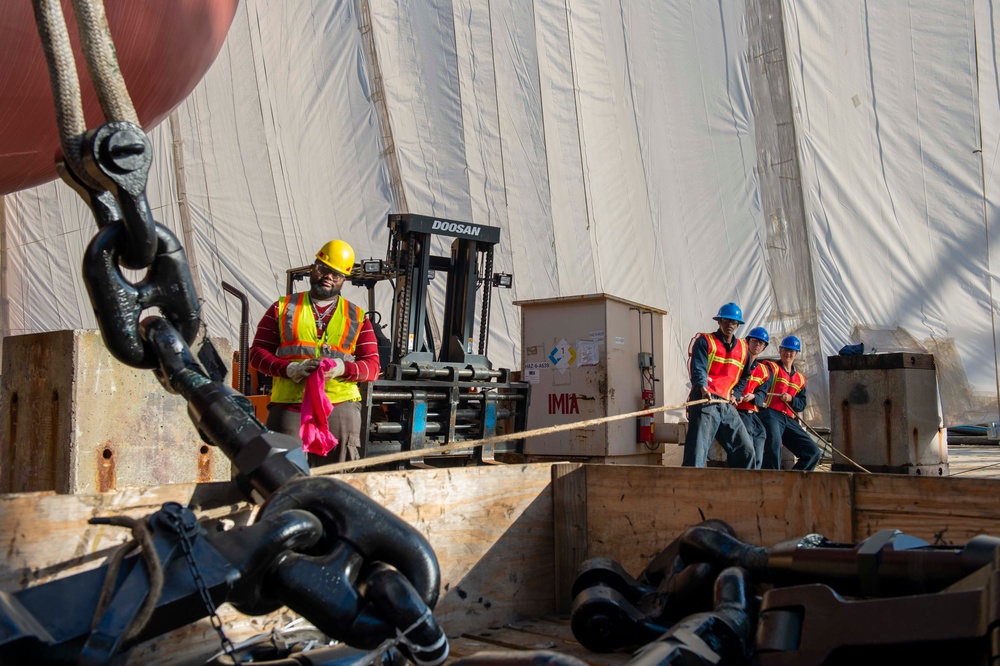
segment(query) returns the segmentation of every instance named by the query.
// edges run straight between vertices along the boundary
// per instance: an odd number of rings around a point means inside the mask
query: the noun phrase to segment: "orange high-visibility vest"
[[[737,337],[736,342],[731,351],[727,351],[724,344],[717,340],[713,334],[701,333],[707,340],[708,347],[707,386],[711,394],[727,399],[738,382],[743,370],[748,354],[747,342]]]
[[[318,357],[326,357],[352,360],[358,338],[364,321],[365,313],[363,309],[340,297],[322,337],[318,335],[314,313],[308,292],[281,297],[278,302],[277,319],[279,330],[279,344],[275,356],[288,360],[300,360]],[[304,392],[304,383],[297,383],[289,378],[273,377],[271,400],[277,403],[301,403]],[[335,378],[325,381],[325,392],[332,403],[360,400],[360,392],[355,382]]]
[[[781,364],[773,361],[763,361],[769,365],[769,369],[773,377],[773,381],[767,395],[764,406],[784,414],[795,419],[795,413],[791,408],[790,404],[784,402],[780,399],[780,395],[787,394],[795,396],[806,386],[806,380],[803,374],[797,371],[789,374]]]
[[[751,371],[744,394],[752,394],[771,377],[768,365],[763,361],[756,363]],[[737,409],[742,411],[757,412],[758,408],[752,400],[747,402],[741,402],[737,404]]]

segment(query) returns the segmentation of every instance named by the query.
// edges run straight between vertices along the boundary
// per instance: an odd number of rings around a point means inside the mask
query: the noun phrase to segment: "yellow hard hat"
[[[344,275],[350,275],[354,266],[355,254],[353,248],[347,243],[341,240],[331,240],[324,245],[316,255],[316,259],[320,261],[332,269]]]

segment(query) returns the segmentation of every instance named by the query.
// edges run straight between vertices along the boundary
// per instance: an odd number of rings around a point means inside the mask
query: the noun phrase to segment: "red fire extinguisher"
[[[638,441],[641,443],[652,444],[654,440],[654,429],[653,414],[649,413],[638,416]],[[643,389],[641,392],[642,401],[645,408],[651,408],[654,404],[654,390]]]

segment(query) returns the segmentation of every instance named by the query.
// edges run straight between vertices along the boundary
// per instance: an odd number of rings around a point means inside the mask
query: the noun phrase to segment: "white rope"
[[[872,472],[853,460],[841,451],[832,445],[829,441],[824,438],[803,419],[799,417],[797,420],[828,448],[831,452],[831,458],[833,452],[839,455],[848,462],[866,474],[872,474]]]
[[[32,0],[36,26],[47,63],[63,156],[75,176],[92,189],[99,190],[105,189],[89,177],[83,167],[82,152],[82,138],[87,129],[82,103],[78,72],[60,0]],[[102,0],[72,0],[86,65],[98,99],[107,121],[127,121],[139,126],[138,118],[120,71]]]
[[[410,650],[412,660],[419,666],[437,666],[446,660],[451,649],[443,630],[437,641],[429,646],[423,646],[414,643],[407,638],[408,634],[427,622],[433,617],[429,607],[410,627],[402,631],[397,630],[397,637],[394,644],[405,644]],[[432,661],[426,661],[419,658],[419,653],[431,653],[441,648],[443,645],[445,649],[443,653],[439,658]]]
[[[649,408],[634,412],[547,427],[526,431],[509,433],[483,439],[455,442],[445,445],[405,451],[363,459],[334,463],[313,468],[311,472],[313,476],[323,475],[433,455],[437,455],[456,450],[482,447],[482,446],[582,428],[629,418],[635,418],[661,412],[675,410],[701,404],[722,404],[730,401],[718,399],[701,399],[668,406]]]
[[[77,21],[79,34],[86,64],[98,98],[107,121],[127,121],[139,126],[139,120],[122,75],[102,0],[73,0],[73,6]]]
[[[386,639],[377,647],[362,658],[353,662],[348,666],[371,666],[377,662],[381,661],[381,656],[387,651],[401,644],[405,645],[410,651],[410,659],[419,666],[438,666],[446,660],[450,651],[450,645],[443,631],[438,640],[430,646],[423,646],[414,643],[407,638],[409,634],[432,618],[432,612],[428,607],[421,616],[405,630],[396,629],[396,637],[392,639]],[[445,647],[443,654],[438,658],[432,661],[426,661],[419,658],[420,653],[432,652],[441,648]]]
[[[65,158],[76,173],[83,173],[79,138],[86,132],[86,123],[83,111],[75,60],[60,1],[56,0],[32,0],[37,29],[48,67],[61,145]]]

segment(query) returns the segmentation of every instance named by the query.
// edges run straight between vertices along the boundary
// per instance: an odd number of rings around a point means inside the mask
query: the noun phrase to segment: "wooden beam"
[[[442,575],[442,591],[435,615],[451,637],[568,608],[570,587],[580,562],[595,555],[613,558],[636,575],[685,528],[709,517],[724,520],[747,542],[766,546],[815,531],[840,542],[855,542],[883,528],[896,528],[926,539],[957,545],[980,533],[996,533],[1000,518],[1000,480],[829,473],[809,473],[543,463],[539,464],[346,474],[338,476],[405,520],[427,537],[436,552]],[[0,528],[6,556],[0,560],[0,589],[11,591],[96,566],[128,536],[125,530],[87,524],[90,517],[114,515],[146,516],[168,501],[194,504],[200,516],[242,523],[251,519],[253,507],[243,502],[229,482],[125,490],[101,495],[57,495],[46,493],[0,495]],[[154,661],[183,644],[183,655],[215,651],[218,639],[205,623],[196,623],[138,647],[135,654]],[[249,619],[224,606],[219,612],[237,641],[288,621],[287,612]]]
[[[552,465],[553,530],[554,534],[555,570],[554,609],[560,613],[569,613],[572,603],[571,588],[579,567],[589,556],[587,546],[587,471],[588,467],[572,462]]]
[[[739,538],[749,543],[769,546],[786,539],[817,532],[837,541],[850,540],[852,533],[851,474],[680,468],[609,466],[587,466],[586,522],[588,557],[611,557],[634,575],[642,571],[648,563],[685,529],[706,519],[722,519],[734,528]]]
[[[554,552],[550,464],[519,465],[347,474],[337,476],[411,524],[428,539],[437,554],[443,586],[434,616],[450,636],[551,612],[554,598]],[[195,506],[200,517],[225,518],[244,525],[252,515],[253,507],[243,502],[231,483],[165,485],[98,495],[57,495],[50,493],[0,494],[0,535],[4,536],[5,559],[0,560],[0,590],[13,591],[99,566],[110,553],[130,536],[125,529],[87,524],[90,517],[114,515],[146,516],[170,500]],[[218,636],[198,623],[140,646],[139,654],[163,653],[175,640],[184,642],[184,651],[216,649]],[[238,640],[265,631],[287,619],[282,613],[248,620],[225,605],[219,612]]]
[[[208,483],[204,484],[184,484],[128,489],[113,493],[93,495],[59,495],[47,492],[37,493],[0,494],[0,534],[4,535],[5,557],[0,560],[0,590],[13,591],[98,566],[111,551],[131,537],[129,530],[103,525],[88,525],[89,518],[116,515],[126,515],[138,518],[155,512],[163,503],[173,501],[194,506],[201,517],[227,517],[239,524],[245,524],[250,515],[249,506],[230,483]]]
[[[457,468],[337,475],[422,532],[434,548],[441,569],[442,591],[434,616],[450,637],[482,627],[500,626],[524,617],[536,617],[551,611],[554,598],[551,463]]]
[[[580,645],[573,634],[569,622],[560,618],[547,617],[542,619],[515,623],[501,628],[468,633],[451,642],[452,656],[462,658],[489,651],[501,651],[536,652],[540,651],[555,652],[581,661],[592,666],[623,666],[633,659],[633,654],[626,652],[594,653]],[[536,659],[534,663],[541,663],[543,659]],[[529,663],[526,658],[522,663]]]
[[[895,475],[858,475],[855,479],[855,511],[857,527],[853,540],[859,540],[881,529],[898,529],[931,542],[952,545],[961,545],[977,534],[1000,534],[1000,480],[962,478],[941,478]]]

